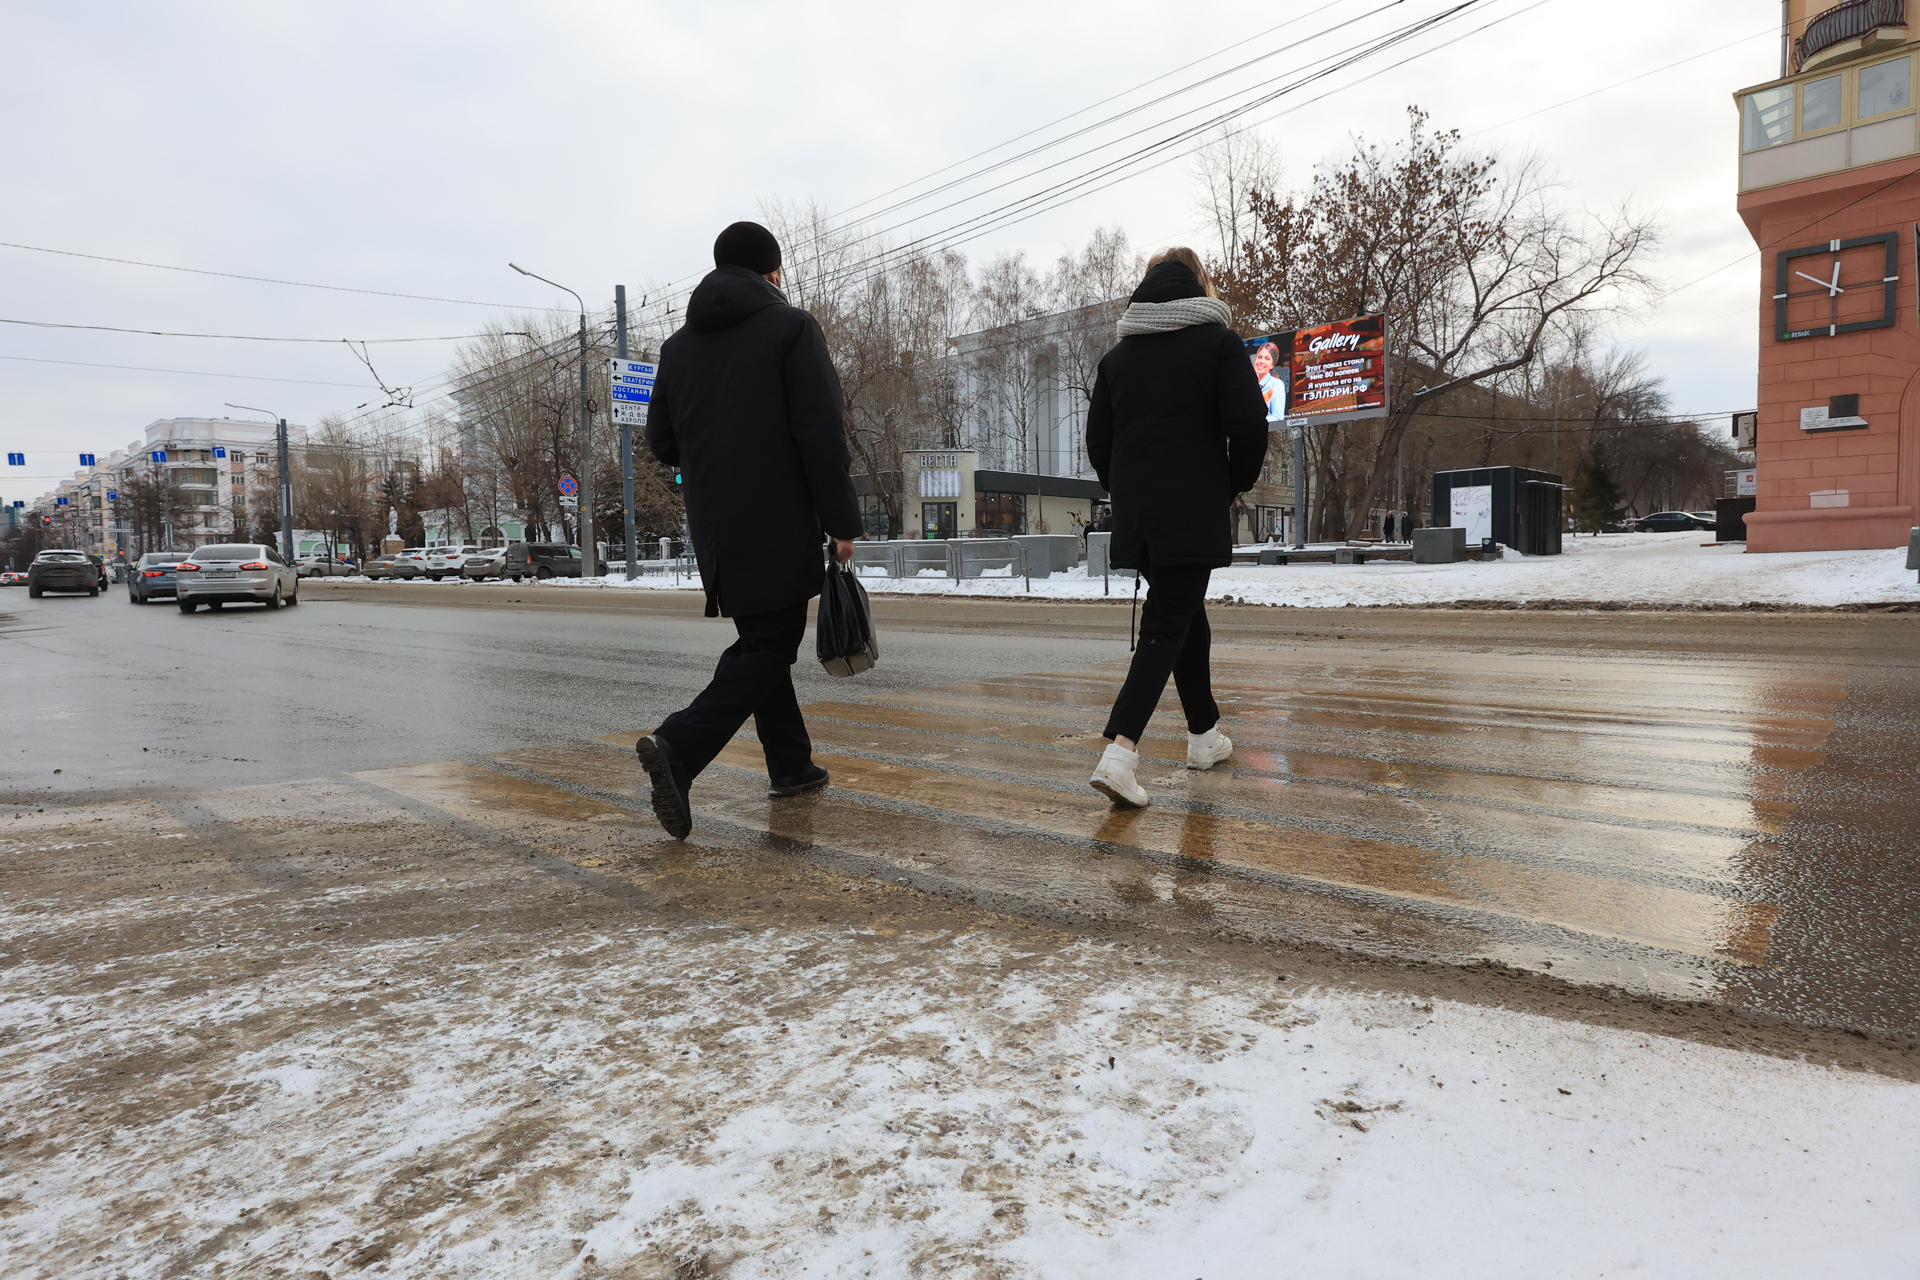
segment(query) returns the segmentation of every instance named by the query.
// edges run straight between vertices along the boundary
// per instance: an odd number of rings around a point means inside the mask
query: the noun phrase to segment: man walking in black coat
[[[837,560],[848,560],[861,523],[844,432],[842,390],[818,322],[780,292],[781,247],[769,230],[741,221],[723,231],[713,247],[716,267],[691,293],[685,325],[663,344],[646,433],[647,446],[662,463],[680,467],[689,524],[707,601],[706,615],[732,618],[739,639],[723,653],[711,683],[691,703],[638,742],[635,750],[651,781],[654,812],[670,835],[683,839],[691,830],[690,786],[751,715],[763,749],[774,798],[799,795],[825,786],[829,774],[815,763],[790,676],[806,626],[807,602],[822,591],[824,536],[831,536]]]

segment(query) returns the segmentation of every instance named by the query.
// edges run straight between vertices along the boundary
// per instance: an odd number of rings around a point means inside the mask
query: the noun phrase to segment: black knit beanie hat
[[[764,276],[781,268],[781,250],[778,242],[772,233],[762,225],[749,221],[740,221],[729,226],[719,235],[714,245],[715,267],[740,266]]]

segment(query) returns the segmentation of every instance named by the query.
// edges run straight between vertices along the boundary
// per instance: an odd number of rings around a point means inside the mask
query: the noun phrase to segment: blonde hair
[[[1154,255],[1148,262],[1149,269],[1169,261],[1176,261],[1189,268],[1197,278],[1207,297],[1212,298],[1218,297],[1212,278],[1197,253],[1190,248],[1183,246],[1169,247]]]

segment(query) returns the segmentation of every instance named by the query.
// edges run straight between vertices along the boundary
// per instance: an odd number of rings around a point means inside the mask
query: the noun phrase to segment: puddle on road
[[[1783,908],[1753,888],[1778,860],[1778,841],[1824,751],[1845,682],[1824,676],[1677,661],[1579,663],[1574,678],[1560,661],[1490,662],[1484,671],[1456,654],[1371,668],[1346,661],[1222,658],[1219,691],[1240,750],[1231,768],[1188,774],[1171,690],[1145,748],[1144,779],[1162,802],[1142,811],[1117,810],[1084,786],[1122,667],[1000,677],[806,707],[833,789],[806,802],[767,803],[758,744],[736,740],[695,789],[696,814],[829,850],[859,850],[964,889],[1093,910],[1179,909],[1196,919],[1258,912],[1279,893],[1301,901],[1394,904],[1408,924],[1482,937],[1479,954],[1560,954],[1565,975],[1586,936],[1590,971],[1640,971],[1649,989],[1699,991],[1708,973],[1766,964]],[[637,731],[495,756],[502,765],[623,799],[632,809],[461,764],[359,775],[454,810],[559,824],[648,821],[645,783],[630,753]]]

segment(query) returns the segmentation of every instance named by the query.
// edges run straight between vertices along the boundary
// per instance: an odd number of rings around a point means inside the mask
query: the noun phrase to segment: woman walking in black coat
[[[1089,458],[1112,497],[1112,564],[1136,568],[1150,585],[1131,668],[1104,731],[1109,741],[1090,784],[1123,806],[1146,806],[1151,799],[1137,781],[1137,744],[1171,674],[1178,690],[1188,727],[1187,768],[1207,769],[1231,756],[1233,742],[1218,730],[1219,713],[1210,685],[1210,632],[1203,606],[1212,569],[1232,563],[1231,503],[1256,483],[1268,444],[1267,406],[1243,343],[1228,326],[1229,310],[1215,295],[1206,270],[1191,248],[1173,248],[1155,256],[1119,325],[1120,341],[1099,363],[1086,431]]]

